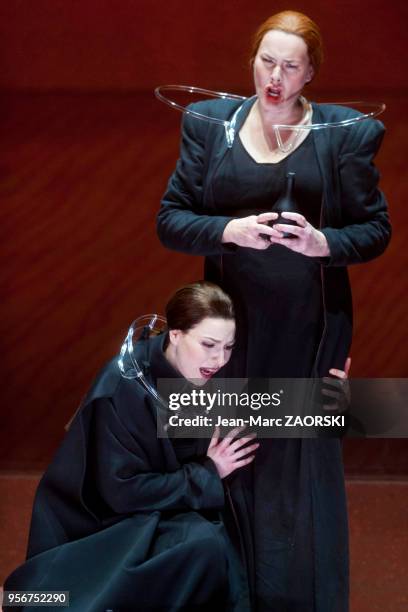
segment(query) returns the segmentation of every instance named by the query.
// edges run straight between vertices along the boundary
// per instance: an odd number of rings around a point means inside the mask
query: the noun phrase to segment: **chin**
[[[189,382],[196,386],[202,386],[206,384],[207,380],[207,379],[203,377],[199,374],[197,375],[187,374],[183,374],[184,378]]]
[[[208,381],[208,379],[200,377],[198,378],[191,379],[191,382],[197,386],[204,386]]]

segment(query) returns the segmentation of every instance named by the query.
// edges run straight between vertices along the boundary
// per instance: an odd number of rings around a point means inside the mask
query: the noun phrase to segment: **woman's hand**
[[[326,257],[330,256],[330,250],[326,238],[323,233],[315,228],[307,221],[303,215],[291,212],[283,212],[282,217],[295,221],[298,225],[288,225],[281,222],[274,225],[273,228],[274,233],[270,235],[270,242],[274,244],[279,244],[285,246],[294,251],[301,253],[306,256],[315,257]],[[289,233],[295,236],[295,238],[285,238],[283,233]]]
[[[332,368],[329,371],[332,377],[324,377],[323,382],[325,386],[322,390],[322,394],[328,398],[330,398],[330,403],[323,406],[325,410],[334,411],[339,411],[344,412],[348,408],[350,401],[350,389],[348,381],[348,377],[351,365],[351,357],[349,356],[346,360],[343,370]]]
[[[253,215],[239,219],[232,219],[226,226],[222,238],[222,243],[233,243],[239,246],[261,250],[267,249],[271,243],[270,239],[278,233],[268,226],[268,222],[279,218],[277,213],[268,212],[257,215]]]
[[[344,370],[333,368],[330,369],[329,372],[331,375],[343,381],[347,380],[351,365],[351,358],[349,355],[346,360],[344,367]]]
[[[248,434],[247,436],[234,440],[234,439],[244,428],[238,427],[230,431],[225,438],[220,441],[220,428],[216,426],[207,451],[207,456],[210,457],[216,466],[220,479],[224,478],[237,469],[250,463],[255,458],[254,454],[248,456],[249,453],[253,452],[259,447],[259,443],[252,444],[244,447],[245,445],[256,437],[256,434]]]

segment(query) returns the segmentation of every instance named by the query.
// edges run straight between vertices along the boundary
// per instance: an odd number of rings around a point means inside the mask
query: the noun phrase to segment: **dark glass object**
[[[283,223],[287,225],[291,225],[298,226],[298,224],[293,220],[280,216],[284,212],[293,212],[300,213],[300,211],[294,196],[295,174],[294,172],[287,172],[286,179],[285,190],[275,203],[271,210],[273,212],[279,213],[279,218],[268,223],[272,227],[277,223]],[[287,232],[283,233],[284,238],[296,239],[296,236]]]

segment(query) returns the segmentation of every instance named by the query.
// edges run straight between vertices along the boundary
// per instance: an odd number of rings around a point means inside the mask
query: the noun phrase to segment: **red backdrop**
[[[197,258],[167,252],[156,239],[154,221],[160,198],[177,156],[179,115],[154,100],[151,89],[159,83],[176,82],[247,93],[251,86],[247,62],[250,36],[258,24],[271,13],[288,7],[281,3],[237,1],[200,3],[114,0],[38,0],[34,2],[4,2],[0,9],[0,84],[2,91],[0,135],[2,144],[0,225],[3,265],[0,273],[3,392],[2,397],[2,429],[4,438],[0,452],[1,467],[44,467],[63,433],[63,428],[96,371],[117,349],[130,321],[143,312],[161,310],[170,292],[179,284],[202,276],[202,262]],[[403,30],[408,18],[406,3],[378,1],[320,3],[312,0],[290,7],[305,11],[321,25],[326,45],[326,60],[310,94],[314,99],[382,99],[389,107],[383,119],[388,131],[378,159],[383,187],[389,199],[394,231],[392,244],[382,258],[351,270],[356,315],[352,373],[356,376],[406,376],[407,340],[404,334],[407,288],[406,224],[404,166],[407,155],[406,91]],[[405,442],[355,441],[346,443],[346,464],[349,472],[405,472]]]
[[[188,2],[184,0],[71,0],[40,0],[25,2],[10,0],[1,4],[0,35],[2,48],[0,85],[7,88],[21,88],[39,90],[150,90],[159,83],[169,82],[198,84],[211,87],[238,88],[250,84],[246,66],[250,38],[257,27],[270,14],[288,8],[303,11],[318,23],[324,36],[327,60],[322,69],[320,84],[323,89],[347,94],[372,90],[380,92],[406,90],[405,71],[406,27],[408,11],[404,0],[360,0],[335,0],[329,3],[316,0],[296,3],[240,0],[221,3],[217,0]]]

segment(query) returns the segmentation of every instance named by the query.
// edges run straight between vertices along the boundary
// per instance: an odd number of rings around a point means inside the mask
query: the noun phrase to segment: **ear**
[[[310,83],[314,76],[314,70],[312,66],[313,65],[310,65],[308,71],[307,77],[306,79],[306,83]]]
[[[177,346],[180,339],[182,333],[181,330],[173,329],[171,330],[169,330],[169,339],[170,343],[174,346]]]

